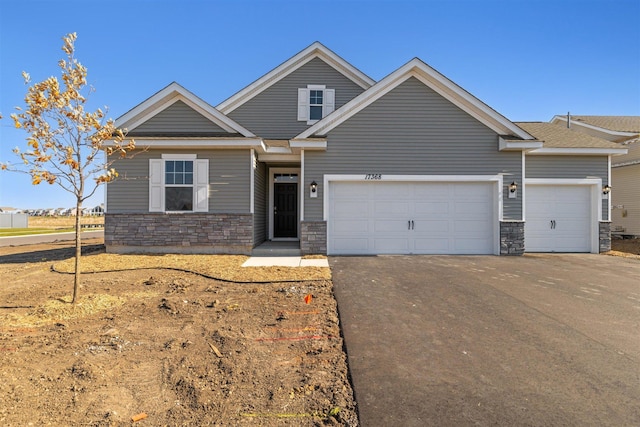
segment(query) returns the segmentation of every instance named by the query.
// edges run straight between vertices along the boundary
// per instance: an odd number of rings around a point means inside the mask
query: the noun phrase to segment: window
[[[193,211],[193,161],[187,160],[165,160],[165,209],[167,211]]]
[[[309,124],[313,124],[335,110],[335,89],[328,89],[323,85],[308,85],[307,88],[298,88],[298,121],[305,121]]]
[[[323,90],[310,90],[310,101],[309,103],[310,107],[309,120],[319,120],[323,117],[322,113],[323,105]]]
[[[163,155],[161,159],[149,159],[149,166],[150,175],[149,180],[149,212],[208,212],[208,159],[196,159],[195,155],[184,155]]]

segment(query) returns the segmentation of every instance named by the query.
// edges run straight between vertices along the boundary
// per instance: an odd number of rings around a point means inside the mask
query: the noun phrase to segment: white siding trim
[[[300,171],[299,179],[300,203],[299,209],[300,217],[300,222],[304,221],[304,207],[306,198],[305,197],[305,184],[304,186],[305,181],[304,177],[305,177],[304,173],[305,169],[304,150],[301,150],[300,157],[301,164]]]
[[[521,217],[523,222],[526,221],[525,203],[526,201],[526,157],[524,150],[521,154],[522,154],[522,166],[521,185],[520,183],[521,191],[520,190],[521,197]]]
[[[274,230],[273,223],[274,219],[273,215],[274,207],[274,175],[280,173],[298,173],[298,183],[299,187],[302,187],[301,177],[302,169],[297,167],[295,168],[269,168],[268,171],[269,198],[268,203],[268,240],[274,240]],[[303,201],[301,198],[301,193],[299,193],[298,200],[298,209],[300,212]],[[300,236],[300,222],[298,222],[298,239]]]
[[[250,173],[250,213],[254,215],[255,207],[255,172],[257,165],[257,160],[255,154],[255,150],[251,148],[250,153],[250,165],[249,169]]]
[[[627,154],[627,149],[621,148],[540,148],[527,152],[531,155],[601,155],[620,155]]]
[[[613,187],[607,197],[608,200],[607,221],[611,222],[612,212],[612,196],[611,191],[614,191]],[[608,157],[608,168],[607,183],[611,188],[612,186],[611,172],[612,166],[612,157],[610,154]]]

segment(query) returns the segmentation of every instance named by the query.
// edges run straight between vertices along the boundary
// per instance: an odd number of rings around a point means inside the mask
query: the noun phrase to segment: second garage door
[[[527,185],[526,192],[525,252],[591,252],[591,231],[592,212],[591,201],[591,190],[589,186],[571,185]]]
[[[498,222],[495,213],[495,184],[488,183],[396,182],[338,182],[329,183],[328,240],[328,254],[491,254],[496,252],[495,228]]]

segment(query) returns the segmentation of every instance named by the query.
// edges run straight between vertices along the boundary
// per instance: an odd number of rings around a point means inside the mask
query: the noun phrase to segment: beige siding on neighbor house
[[[620,145],[620,148],[627,148],[628,152],[627,154],[618,156],[612,156],[612,164],[613,166],[621,164],[626,164],[636,162],[640,162],[640,141],[634,143],[626,145]]]
[[[337,109],[361,93],[363,89],[319,58],[315,58],[285,77],[227,115],[255,134],[267,139],[289,139],[300,133],[308,127],[306,121],[297,121],[298,99],[298,88],[306,88],[308,84],[316,85],[326,85],[326,89],[335,89],[335,108]]]
[[[313,181],[322,183],[325,174],[455,175],[490,175],[505,174],[505,185],[514,180],[521,181],[522,167],[522,154],[518,152],[499,152],[497,134],[426,86],[412,77],[336,128],[329,132],[326,152],[305,151],[304,189]],[[323,220],[323,192],[327,190],[320,185],[318,198],[311,199],[305,195],[305,221]],[[522,220],[521,198],[513,199],[504,198],[504,219]]]
[[[167,108],[129,132],[128,136],[134,137],[143,134],[165,135],[178,134],[222,134],[227,133],[226,131],[181,101],[177,101]]]
[[[141,152],[132,159],[117,160],[114,166],[120,175],[119,179],[107,185],[107,208],[109,213],[149,212],[149,159],[160,159],[163,154],[196,154],[198,159],[209,159],[209,213],[250,213],[250,150],[242,150],[152,150]]]
[[[625,234],[640,236],[640,164],[635,165],[612,168],[612,221],[612,231],[620,230]]]

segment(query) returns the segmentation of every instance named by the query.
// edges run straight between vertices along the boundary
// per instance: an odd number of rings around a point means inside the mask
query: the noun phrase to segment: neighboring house
[[[609,183],[609,155],[625,151],[606,143],[545,148],[536,130],[513,123],[420,60],[413,59],[377,83],[318,42],[313,44],[215,107],[174,82],[117,119],[117,126],[127,128],[141,150],[133,159],[117,160],[114,166],[124,178],[108,184],[106,192],[105,243],[109,252],[182,252],[251,254],[253,248],[269,240],[299,241],[301,253],[362,254],[522,254],[525,250],[593,252],[609,248],[608,203],[602,200],[602,188]],[[576,216],[576,205],[562,200],[576,200],[585,225],[574,229],[563,218]],[[546,233],[530,234],[542,221],[552,224]],[[550,207],[548,219],[533,211],[543,206]],[[531,234],[536,243],[529,249],[524,238]]]
[[[620,235],[640,237],[640,116],[571,116],[569,122],[570,129],[579,132],[617,143],[628,150],[627,155],[617,156],[612,159],[611,179],[612,183],[611,200],[612,210],[611,214],[612,232]],[[553,118],[550,122],[567,127],[567,116],[558,115]]]

